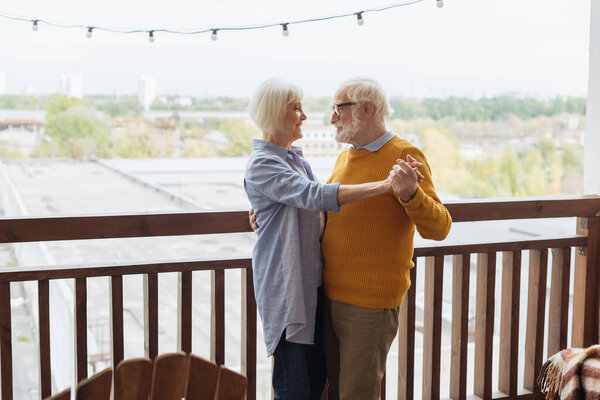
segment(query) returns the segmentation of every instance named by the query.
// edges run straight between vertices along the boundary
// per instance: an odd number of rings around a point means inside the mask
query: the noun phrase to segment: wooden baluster
[[[496,261],[496,252],[478,254],[477,261],[476,317],[475,344],[475,359],[474,394],[486,400],[491,399],[492,389],[492,365],[493,343],[494,315],[495,287]]]
[[[1,398],[4,400],[12,400],[13,396],[12,354],[11,331],[11,325],[10,282],[0,282],[0,368],[1,390]]]
[[[220,365],[224,364],[224,344],[225,336],[224,313],[224,286],[225,278],[223,270],[211,270],[211,284],[212,288],[211,301],[211,361],[212,361]]]
[[[577,218],[577,234],[588,235],[588,242],[586,247],[580,247],[576,250],[574,280],[573,315],[572,342],[570,347],[588,347],[598,342],[599,334],[598,310],[599,306],[598,287],[600,283],[600,273],[598,269],[600,262],[600,216],[584,218]]]
[[[443,256],[436,256],[434,257],[426,257],[425,262],[425,289],[423,355],[423,391],[422,398],[436,400],[440,398],[440,365],[442,310],[443,268]]]
[[[537,392],[538,390],[536,380],[543,361],[543,348],[546,293],[547,271],[547,263],[548,249],[542,249],[540,250],[530,250],[528,295],[527,320],[525,346],[524,385],[525,389]]]
[[[79,383],[81,381],[87,377],[87,295],[87,291],[86,278],[76,278],[75,281],[75,351],[76,367],[76,378]]]
[[[40,280],[38,283],[38,309],[39,331],[39,342],[40,378],[40,393],[42,399],[51,395],[52,386],[51,375],[50,336],[49,307],[49,280]]]
[[[157,357],[158,353],[158,273],[149,273],[143,275],[144,307],[144,316],[145,322],[144,326],[145,342],[145,356],[153,360]]]
[[[519,315],[521,271],[521,251],[503,252],[501,308],[500,335],[499,366],[499,390],[504,393],[510,396],[517,396],[518,361],[519,353],[518,347],[519,343]]]
[[[466,253],[453,256],[452,312],[451,355],[450,394],[450,398],[466,400],[467,361],[469,294],[470,266],[470,254]]]
[[[247,396],[247,400],[256,400],[256,352],[257,330],[257,308],[254,294],[253,277],[253,272],[251,267],[242,269],[241,274],[241,299],[242,303],[241,324],[241,371],[248,379]]]
[[[111,305],[110,309],[111,313],[111,344],[112,354],[111,353],[113,369],[124,359],[124,345],[123,322],[123,287],[122,276],[111,276],[110,287]]]
[[[398,400],[413,400],[414,396],[414,353],[415,331],[415,301],[416,297],[417,261],[416,257],[413,257],[413,264],[416,266],[410,270],[411,285],[400,307],[399,314],[398,358]]]
[[[191,353],[192,321],[192,272],[190,271],[178,272],[178,325],[177,335],[178,351],[184,352],[187,354]]]
[[[558,248],[552,249],[552,267],[549,312],[548,335],[548,357],[567,347],[568,312],[569,304],[569,290],[570,274],[571,248]]]

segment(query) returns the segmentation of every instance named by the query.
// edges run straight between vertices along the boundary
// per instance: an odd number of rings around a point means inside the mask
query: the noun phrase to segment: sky
[[[458,96],[478,97],[505,94],[540,97],[565,96],[587,96],[588,71],[590,0],[484,0],[445,0],[444,8],[437,8],[434,0],[425,1],[377,13],[365,13],[362,27],[351,17],[289,26],[290,35],[284,38],[279,27],[250,31],[222,31],[217,41],[212,41],[209,34],[190,36],[157,33],[155,43],[150,43],[145,33],[126,35],[95,31],[91,39],[86,38],[86,29],[60,29],[41,24],[37,33],[31,29],[31,23],[0,19],[0,74],[5,76],[8,93],[56,93],[59,89],[59,76],[63,73],[76,73],[82,76],[84,94],[135,94],[140,74],[155,76],[158,93],[197,96],[249,96],[262,81],[271,77],[279,77],[301,86],[307,96],[330,96],[341,81],[360,75],[378,79],[390,95],[415,98]],[[396,3],[376,0],[305,0],[301,2],[281,0],[102,0],[3,0],[0,4],[0,14],[65,23],[128,29],[198,29],[278,23],[354,12]]]

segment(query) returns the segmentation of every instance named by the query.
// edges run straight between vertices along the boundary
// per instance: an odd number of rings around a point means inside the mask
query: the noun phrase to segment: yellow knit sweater
[[[325,293],[330,299],[367,308],[394,308],[400,305],[411,283],[409,271],[412,267],[413,243],[415,226],[423,238],[442,240],[447,236],[451,225],[451,216],[437,196],[432,183],[431,172],[424,155],[419,149],[405,140],[394,137],[375,153],[365,149],[343,151],[338,158],[328,183],[357,184],[386,179],[397,158],[404,159],[408,154],[424,164],[420,171],[425,177],[412,200],[405,204],[393,194],[382,195],[366,200],[344,205],[339,212],[328,212],[326,226],[322,242],[322,251],[324,259],[324,279]]]

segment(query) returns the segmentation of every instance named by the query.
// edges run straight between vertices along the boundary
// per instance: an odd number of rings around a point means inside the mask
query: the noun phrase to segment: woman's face
[[[303,111],[301,102],[294,102],[287,106],[286,112],[284,120],[284,128],[286,135],[288,135],[292,141],[299,139],[303,137],[301,129],[302,122],[306,120],[306,116]]]

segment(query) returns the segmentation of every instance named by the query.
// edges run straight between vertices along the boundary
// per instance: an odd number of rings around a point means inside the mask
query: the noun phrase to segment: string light
[[[436,0],[436,4],[438,8],[443,8],[444,6],[444,1],[442,0]]]
[[[150,42],[154,42],[154,32],[160,32],[183,35],[194,35],[210,33],[213,41],[217,41],[217,33],[219,30],[236,31],[241,31],[263,29],[278,26],[282,26],[282,33],[285,37],[289,35],[288,25],[310,23],[348,17],[356,17],[358,25],[364,25],[363,13],[372,12],[380,12],[396,8],[410,5],[422,2],[423,0],[404,0],[403,2],[397,3],[391,5],[355,12],[308,19],[294,21],[283,23],[272,23],[259,25],[243,26],[232,26],[228,27],[193,30],[152,29],[120,29],[96,26],[88,26],[77,24],[69,24],[59,23],[40,19],[36,19],[7,15],[0,12],[0,18],[21,21],[25,21],[33,24],[32,29],[37,32],[39,23],[43,23],[58,28],[82,28],[87,29],[87,37],[90,38],[92,34],[92,30],[99,30],[107,32],[122,34],[131,34],[148,33]],[[444,4],[444,0],[436,0],[436,5],[441,8]]]
[[[362,12],[357,12],[359,13],[356,13],[357,20],[357,24],[360,26],[362,26],[364,24],[364,20],[362,16]]]

